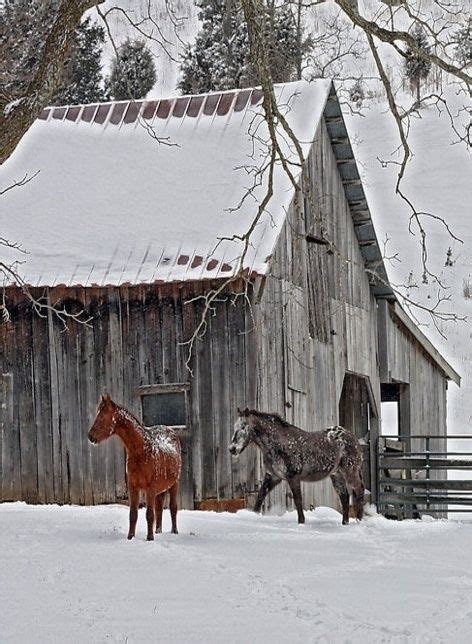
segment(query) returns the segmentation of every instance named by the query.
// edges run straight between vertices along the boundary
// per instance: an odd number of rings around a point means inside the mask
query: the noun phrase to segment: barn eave
[[[333,85],[332,86],[324,110],[324,118],[337,164],[338,169],[349,206],[354,225],[355,232],[368,275],[371,291],[374,296],[385,298],[395,301],[396,295],[390,284],[367,201],[342,113],[338,98]]]

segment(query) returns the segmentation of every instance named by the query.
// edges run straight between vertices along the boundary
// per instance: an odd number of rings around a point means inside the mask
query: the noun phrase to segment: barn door
[[[350,373],[346,373],[344,378],[343,387],[339,403],[339,424],[353,432],[361,442],[363,453],[363,477],[366,488],[372,491],[370,437],[372,425],[376,422],[377,418],[375,403],[370,388],[370,383],[367,377]]]

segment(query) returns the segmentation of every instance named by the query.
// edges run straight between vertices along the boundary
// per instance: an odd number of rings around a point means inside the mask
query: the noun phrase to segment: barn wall
[[[373,406],[380,410],[380,388],[377,354],[377,305],[371,293],[352,219],[326,128],[322,121],[308,162],[312,198],[306,197],[303,204],[293,203],[273,256],[270,275],[265,282],[263,296],[258,311],[258,408],[278,412],[295,424],[307,430],[321,429],[338,422],[339,404],[345,373],[350,372],[368,377],[373,398]],[[329,481],[304,486],[304,505],[339,505]],[[288,487],[283,482],[270,496],[267,506],[282,509],[291,498]],[[306,234],[331,241],[329,245],[306,241]],[[376,433],[375,419],[370,429]]]
[[[439,436],[446,435],[447,387],[447,377],[437,366],[415,338],[411,335],[396,316],[393,309],[386,301],[379,303],[379,331],[381,351],[380,355],[382,371],[382,382],[396,382],[408,384],[409,430],[410,435],[434,435]]]
[[[11,314],[11,322],[0,325],[0,363],[1,387],[0,424],[1,500],[90,504],[120,500],[126,497],[124,451],[116,438],[96,447],[90,446],[86,434],[93,420],[99,394],[105,390],[141,418],[140,400],[135,391],[138,386],[162,383],[190,382],[190,436],[182,439],[184,458],[181,492],[181,505],[192,509],[194,500],[239,497],[254,487],[255,453],[249,452],[234,463],[227,451],[237,406],[255,403],[254,352],[246,329],[252,325],[245,298],[229,295],[226,301],[218,302],[207,320],[207,332],[195,344],[188,370],[186,366],[188,351],[187,341],[200,321],[203,309],[203,300],[193,300],[203,293],[201,284],[112,288],[54,288],[49,293],[49,302],[64,305],[71,311],[84,310],[84,317],[92,317],[89,327],[68,320],[68,331],[50,310],[43,319],[34,313],[21,291],[9,288],[7,305]]]

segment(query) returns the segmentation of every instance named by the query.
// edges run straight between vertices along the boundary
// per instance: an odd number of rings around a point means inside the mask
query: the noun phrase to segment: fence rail
[[[423,514],[446,516],[450,513],[463,512],[472,512],[472,435],[444,436],[425,436],[414,435],[410,436],[379,436],[377,457],[378,473],[378,506],[379,512],[392,518],[419,518]],[[454,449],[447,450],[450,442],[455,442]],[[455,471],[454,478],[447,477]],[[464,473],[471,471],[469,476]]]

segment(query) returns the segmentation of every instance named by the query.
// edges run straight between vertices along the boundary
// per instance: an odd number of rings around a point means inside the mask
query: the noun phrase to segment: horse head
[[[91,443],[96,444],[100,443],[112,435],[115,429],[115,414],[117,407],[111,398],[109,394],[102,394],[98,405],[95,418],[91,428],[88,433],[88,438]]]
[[[238,413],[238,417],[234,425],[234,433],[229,448],[230,453],[235,456],[239,456],[251,441],[253,437],[253,427],[251,421],[251,411],[247,408],[242,411],[238,408],[237,413]]]

